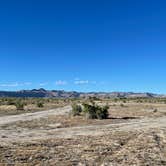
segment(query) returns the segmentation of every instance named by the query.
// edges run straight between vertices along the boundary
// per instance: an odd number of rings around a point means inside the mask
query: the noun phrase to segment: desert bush
[[[123,103],[127,103],[127,99],[126,101],[124,98]]]
[[[125,107],[125,106],[122,102],[120,105],[121,107]]]
[[[107,119],[109,115],[108,111],[109,107],[110,106],[106,106],[100,107],[98,105],[98,109],[97,107],[96,113],[97,119]]]
[[[104,107],[95,105],[87,104],[83,104],[84,110],[83,109],[84,114],[87,119],[107,119],[109,114],[108,111],[109,107],[107,106],[102,106]]]
[[[83,111],[86,118],[87,119],[97,119],[96,111],[96,107],[94,105],[86,104],[84,102],[83,107],[84,107]]]
[[[114,101],[115,103],[118,102],[118,98],[114,98]]]
[[[154,113],[158,112],[158,109],[156,107],[153,111]]]
[[[18,100],[19,101],[16,101],[14,105],[15,105],[17,110],[24,110],[24,103]]]
[[[79,116],[80,115],[82,111],[82,107],[79,105],[74,103],[73,105],[72,103],[72,107],[71,114],[73,116]]]
[[[11,98],[8,99],[6,104],[9,105],[15,105],[15,102],[17,102],[13,99],[9,99]]]
[[[44,107],[44,103],[40,101],[38,102],[37,103],[37,107],[41,108]]]

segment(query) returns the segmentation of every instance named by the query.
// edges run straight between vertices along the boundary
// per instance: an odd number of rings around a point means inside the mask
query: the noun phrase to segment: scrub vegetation
[[[166,99],[164,98],[110,98],[96,98],[62,99],[40,98],[1,98],[0,101],[0,158],[0,165],[86,165],[118,165],[122,166],[139,165],[159,165],[163,166],[166,165]]]

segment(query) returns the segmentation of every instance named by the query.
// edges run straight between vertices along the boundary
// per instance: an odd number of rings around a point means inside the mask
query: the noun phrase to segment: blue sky
[[[165,75],[166,71],[166,49],[165,45],[166,41],[166,2],[163,0],[109,0],[69,0],[63,0],[59,1],[55,0],[19,0],[8,0],[0,2],[0,63],[0,90],[13,90],[39,88],[52,89],[58,89],[84,91],[125,91],[166,93],[166,79]]]

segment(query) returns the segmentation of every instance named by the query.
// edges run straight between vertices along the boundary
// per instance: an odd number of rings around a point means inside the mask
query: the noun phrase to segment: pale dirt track
[[[20,142],[29,141],[27,142],[35,141],[40,139],[59,138],[72,138],[80,136],[97,136],[105,134],[111,134],[112,132],[123,131],[129,132],[132,131],[146,131],[150,129],[161,129],[165,130],[166,128],[166,116],[162,117],[154,118],[147,118],[131,120],[125,123],[114,124],[100,125],[94,125],[75,127],[63,128],[45,129],[27,129],[21,128],[8,130],[6,129],[0,129],[0,140],[1,144],[8,144],[13,142],[22,141]],[[62,115],[67,114],[71,109],[70,105],[66,107],[60,108],[52,110],[45,111],[33,113],[24,114],[12,116],[0,117],[0,126],[8,124],[19,121],[27,121],[41,118],[46,117],[50,115]]]
[[[67,113],[71,110],[71,106],[68,106],[64,107],[55,109],[47,110],[48,111],[43,111],[32,113],[28,113],[17,115],[6,116],[0,117],[0,125],[3,125],[12,123],[20,121],[28,121],[32,120],[46,117],[50,115],[63,115]]]

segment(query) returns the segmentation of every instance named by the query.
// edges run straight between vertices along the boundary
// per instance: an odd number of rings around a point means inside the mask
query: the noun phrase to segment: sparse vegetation
[[[85,104],[84,102],[83,106],[84,108],[83,110],[84,114],[87,119],[107,119],[109,114],[108,111],[109,107],[107,106],[99,106],[94,104],[90,105],[92,104]]]
[[[156,108],[152,111],[155,113],[159,112],[158,111],[158,109]]]
[[[64,101],[64,99],[49,98],[18,98],[10,97],[6,97],[4,98],[0,98],[0,116],[3,115],[14,115],[23,113],[28,112],[35,112],[37,111],[51,109],[67,105],[71,103],[71,100],[68,100]]]
[[[81,105],[75,104],[76,103],[72,104],[72,108],[71,113],[72,116],[78,116],[82,113],[82,109]]]
[[[74,103],[73,105],[72,103],[72,109],[70,113],[73,116],[77,116],[81,115],[85,117],[87,119],[107,119],[109,115],[108,111],[109,107],[110,106],[105,105],[107,106],[99,106],[95,104],[94,100],[90,99],[89,103],[83,103],[82,105]]]
[[[119,105],[122,107],[126,106],[122,103]]]
[[[24,110],[24,105],[26,104],[21,101],[19,100],[15,102],[14,105],[15,105],[17,110]]]
[[[44,103],[40,101],[38,102],[37,103],[37,107],[41,108],[44,107]]]
[[[165,99],[129,99],[127,97],[125,104],[124,99],[117,99],[116,103],[113,99],[104,99],[100,100],[90,99],[56,99],[26,98],[0,98],[0,111],[2,116],[2,112],[6,115],[4,108],[11,109],[15,109],[15,103],[19,102],[24,104],[24,110],[17,110],[15,114],[24,113],[29,109],[29,112],[36,110],[46,110],[38,118],[31,118],[39,115],[31,113],[31,116],[25,114],[25,117],[17,115],[18,120],[15,122],[3,124],[3,117],[1,117],[1,130],[0,139],[2,143],[0,150],[1,156],[0,154],[1,165],[7,165],[9,160],[12,165],[40,165],[44,164],[57,165],[74,165],[85,164],[85,162],[90,165],[96,164],[99,165],[110,165],[110,163],[114,165],[166,165],[165,154],[165,117]],[[54,108],[72,104],[73,102],[72,109],[73,117],[68,116],[71,109],[70,105],[66,109],[58,109],[48,116],[49,108]],[[37,107],[40,102],[44,104],[44,108]],[[141,103],[137,103],[138,100],[141,100]],[[108,113],[110,107],[111,112]],[[109,114],[112,118],[108,118]],[[97,120],[99,119],[106,119],[104,120]],[[121,106],[122,103],[125,107]],[[85,119],[86,116],[89,120]],[[107,104],[108,106],[103,106]]]

